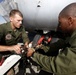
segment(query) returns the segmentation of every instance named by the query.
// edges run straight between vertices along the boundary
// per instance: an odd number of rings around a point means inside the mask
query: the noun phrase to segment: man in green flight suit
[[[23,16],[21,12],[19,10],[15,9],[11,10],[9,14],[10,22],[6,23],[0,25],[0,53],[2,54],[6,52],[6,53],[14,51],[15,53],[20,54],[21,52],[21,45],[20,45],[16,43],[20,43],[19,42],[22,38],[25,47],[27,47],[29,42],[29,40],[24,27],[22,25]],[[8,72],[7,75],[14,75],[13,71],[12,70]]]
[[[55,56],[48,56],[40,54],[36,52],[35,51],[33,48],[29,48],[28,51],[27,55],[28,57],[32,56],[32,58],[35,62],[41,66],[41,69],[47,72],[52,73],[55,75],[76,75],[76,3],[71,3],[62,10],[59,15],[59,24],[58,29],[60,29],[63,33],[68,34],[62,43],[64,42],[66,43],[62,45],[61,43],[60,46],[62,47],[58,47],[57,50],[59,50],[59,53]],[[48,45],[46,48],[48,52],[52,52],[49,50],[53,50],[52,46],[51,49]],[[57,45],[59,46],[59,44],[57,41]],[[54,44],[56,45],[55,42]]]

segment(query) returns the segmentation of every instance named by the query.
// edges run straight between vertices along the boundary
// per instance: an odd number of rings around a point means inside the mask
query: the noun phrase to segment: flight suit
[[[10,22],[2,24],[0,26],[0,45],[4,45],[8,46],[15,45],[18,43],[23,42],[21,43],[29,42],[29,40],[25,30],[23,26],[19,27],[21,28],[16,29],[16,31],[14,31],[11,27],[11,26]],[[14,73],[12,69],[6,74],[9,75],[14,75]],[[5,52],[0,52],[2,55],[12,53],[7,51]]]
[[[32,58],[36,63],[40,65],[42,70],[52,73],[54,73],[54,75],[76,75],[76,30],[72,33],[71,37],[67,38],[69,39],[66,38],[65,42],[67,46],[63,48],[64,47],[62,47],[57,56],[48,56],[40,54],[36,52],[33,54]],[[47,48],[49,51],[50,49],[49,47],[49,49]]]
[[[10,22],[7,23],[3,23],[5,24],[0,25],[0,45],[16,45],[18,42],[19,44],[19,42],[21,39],[22,37],[23,43],[24,43],[30,40],[28,38],[27,36],[24,28],[23,27],[22,25],[20,28],[16,29],[16,31],[14,31],[11,27]]]

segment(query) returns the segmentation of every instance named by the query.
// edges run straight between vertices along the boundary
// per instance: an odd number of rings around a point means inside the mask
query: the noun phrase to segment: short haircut
[[[76,17],[76,3],[72,3],[68,5],[60,12],[59,16],[64,17],[73,16],[71,17]]]
[[[15,14],[17,14],[23,18],[23,16],[21,12],[17,9],[14,9],[10,11],[9,16],[12,17],[10,16],[15,16]]]

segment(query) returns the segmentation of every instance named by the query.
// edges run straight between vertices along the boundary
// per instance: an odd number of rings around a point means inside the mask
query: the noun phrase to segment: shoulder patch
[[[12,35],[11,34],[7,34],[5,37],[6,40],[10,40],[12,37]]]

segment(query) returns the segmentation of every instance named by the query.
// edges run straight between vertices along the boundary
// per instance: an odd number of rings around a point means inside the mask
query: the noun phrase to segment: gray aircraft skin
[[[45,32],[49,32],[47,31],[54,30],[54,32],[57,28],[58,24],[58,16],[60,11],[66,6],[71,3],[76,2],[76,0],[56,0],[58,1],[54,0],[2,0],[0,3],[0,15],[4,17],[6,21],[9,21],[8,16],[8,15],[10,11],[10,10],[15,9],[19,9],[22,13],[24,17],[23,24],[26,28],[28,30],[43,30]]]
[[[58,15],[59,13],[64,7],[73,2],[76,2],[76,0],[57,0],[57,3],[56,0],[26,0],[20,1],[22,0],[16,0],[18,4],[18,8],[21,10],[24,15],[24,22],[26,27],[30,29],[39,30],[47,31],[52,30],[56,30],[58,23]]]

